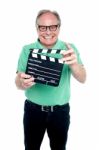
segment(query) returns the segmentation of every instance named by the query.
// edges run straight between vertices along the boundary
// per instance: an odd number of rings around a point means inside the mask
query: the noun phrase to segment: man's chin
[[[56,42],[58,40],[43,40],[45,39],[39,41],[46,47],[53,47],[53,46]]]

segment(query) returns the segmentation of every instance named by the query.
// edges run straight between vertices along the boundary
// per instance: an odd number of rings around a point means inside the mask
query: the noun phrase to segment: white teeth
[[[51,37],[45,37],[45,39],[51,39]]]

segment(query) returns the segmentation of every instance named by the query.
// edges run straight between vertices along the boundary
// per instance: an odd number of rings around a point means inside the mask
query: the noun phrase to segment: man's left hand
[[[68,50],[63,52],[64,53],[60,53],[64,56],[63,57],[61,60],[61,61],[66,62],[64,63],[70,65],[77,64],[77,56],[70,44],[67,44],[67,46]]]

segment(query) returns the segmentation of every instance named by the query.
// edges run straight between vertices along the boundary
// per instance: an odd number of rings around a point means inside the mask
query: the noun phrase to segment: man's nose
[[[46,32],[47,34],[51,33],[50,29],[48,28],[50,27],[47,27]]]

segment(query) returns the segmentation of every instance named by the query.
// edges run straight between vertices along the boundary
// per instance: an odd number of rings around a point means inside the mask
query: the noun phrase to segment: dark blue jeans
[[[69,104],[67,104],[60,106],[56,106],[52,109],[51,110],[49,109],[45,110],[47,109],[42,110],[41,106],[33,103],[28,100],[25,101],[24,110],[24,117],[23,121],[24,127],[24,136],[25,150],[40,150],[40,147],[46,130],[49,138],[51,150],[66,150],[66,144],[68,135],[68,131],[70,122],[70,116],[69,114],[70,108]]]

